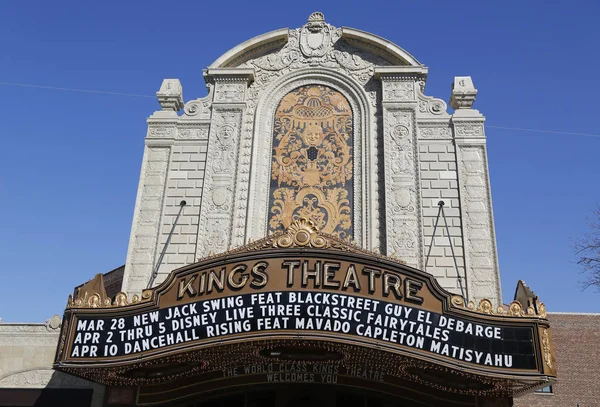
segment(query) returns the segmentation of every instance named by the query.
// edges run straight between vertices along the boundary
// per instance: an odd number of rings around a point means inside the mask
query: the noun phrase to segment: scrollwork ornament
[[[114,306],[124,306],[128,305],[127,294],[123,292],[119,292],[115,297],[114,304]]]
[[[454,306],[463,308],[465,306],[465,302],[463,296],[453,295],[451,299],[451,302]]]
[[[65,319],[63,323],[62,332],[61,336],[57,353],[57,359],[60,359],[64,350],[67,335],[68,331],[69,323],[68,319]]]
[[[539,316],[542,318],[547,318],[547,314],[546,307],[544,303],[540,303],[539,308],[538,306]]]
[[[479,303],[479,305],[477,309],[478,312],[488,314],[493,314],[494,310],[492,302],[488,299],[482,299]]]
[[[185,105],[184,110],[185,114],[189,116],[194,116],[198,114],[200,110],[200,108],[197,102],[193,102]]]
[[[524,316],[524,313],[522,305],[517,301],[514,301],[510,303],[507,313],[510,316]]]
[[[550,338],[547,330],[545,328],[544,331],[542,335],[542,344],[544,356],[544,360],[548,368],[552,369],[553,367],[552,357],[550,349]]]

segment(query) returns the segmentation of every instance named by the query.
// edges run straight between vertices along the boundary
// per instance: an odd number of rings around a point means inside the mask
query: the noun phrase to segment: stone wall
[[[104,387],[69,375],[51,370],[53,364],[58,342],[61,322],[57,315],[42,324],[38,323],[23,324],[9,323],[0,323],[0,389],[39,389],[50,388],[73,389],[93,389],[92,406],[98,407],[102,406],[104,395]]]

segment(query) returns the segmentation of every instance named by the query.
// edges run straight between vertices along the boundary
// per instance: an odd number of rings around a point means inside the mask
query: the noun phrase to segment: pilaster
[[[139,293],[142,289],[146,288],[156,262],[165,193],[172,147],[177,131],[178,112],[183,106],[183,97],[181,83],[176,79],[165,79],[162,84],[157,94],[162,110],[156,112],[149,118],[140,178],[129,244],[123,281],[123,291],[130,293]]]
[[[467,275],[468,299],[477,302],[486,297],[498,304],[502,304],[500,283],[490,186],[484,125],[485,119],[477,110],[471,109],[477,92],[470,77],[456,77],[454,84],[451,101],[452,106],[456,109],[451,121],[456,145],[458,177],[461,200],[461,210],[464,223],[463,231],[464,237],[464,250]]]
[[[385,219],[386,237],[385,254],[398,256],[412,266],[418,268],[422,266],[421,210],[420,205],[419,162],[417,142],[417,132],[416,117],[418,105],[416,91],[418,76],[413,74],[383,72],[378,75],[382,85],[383,131],[383,159],[385,186]]]
[[[249,168],[240,170],[240,165],[244,165],[240,155],[244,155],[245,145],[242,141],[244,112],[246,107],[246,89],[253,78],[253,69],[218,69],[205,72],[208,81],[214,85],[214,92],[204,185],[201,204],[195,257],[207,256],[210,252],[219,253],[243,242],[244,237],[247,195],[248,189],[247,185]],[[237,225],[242,232],[241,237],[236,233]]]

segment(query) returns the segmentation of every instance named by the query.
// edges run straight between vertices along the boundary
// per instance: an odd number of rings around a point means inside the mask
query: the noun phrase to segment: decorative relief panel
[[[177,133],[179,139],[208,139],[209,126],[207,124],[206,126],[194,127],[180,127]]]
[[[484,137],[483,124],[479,123],[472,124],[468,124],[455,127],[456,135],[460,137],[472,137],[477,138]]]
[[[243,102],[244,100],[246,84],[244,83],[222,83],[218,82],[216,85],[215,99],[213,100],[216,102],[220,102],[224,103],[231,102]]]
[[[420,123],[418,130],[418,139],[435,140],[452,140],[452,131],[447,122],[446,124],[440,123],[424,124]]]
[[[276,112],[273,130],[273,155],[271,167],[271,179],[269,213],[269,232],[284,230],[295,220],[302,217],[312,220],[319,230],[343,239],[352,239],[353,193],[352,111],[348,102],[342,94],[328,87],[314,85],[301,87],[289,93],[282,99]]]
[[[287,44],[278,52],[266,55],[249,61],[240,66],[245,67],[254,67],[256,74],[256,86],[270,81],[291,71],[307,67],[324,67],[342,70],[363,85],[373,76],[375,65],[382,66],[390,66],[390,62],[371,53],[363,51],[349,45],[341,40],[342,30],[325,22],[322,13],[313,13],[306,25],[299,29],[290,30]]]
[[[242,109],[235,109],[215,108],[211,128],[208,150],[207,175],[204,186],[207,192],[202,199],[197,246],[197,256],[207,255],[211,251],[218,253],[226,251],[230,245],[230,236],[232,217],[232,205],[235,186],[237,167],[237,155],[241,126]]]
[[[413,267],[419,267],[421,260],[421,240],[417,233],[420,229],[420,213],[418,197],[418,179],[417,168],[418,164],[415,128],[415,112],[411,109],[396,109],[384,108],[384,150],[386,193],[387,255],[394,253]]]
[[[495,245],[492,234],[493,229],[491,215],[491,209],[486,171],[487,167],[484,146],[466,146],[458,145],[459,151],[461,183],[461,193],[464,209],[468,222],[464,222],[465,226],[465,232],[467,259],[467,271],[469,286],[469,292],[473,300],[478,300],[482,298],[497,298],[499,294],[499,288],[497,278]]]
[[[384,101],[395,102],[410,101],[414,100],[414,81],[382,81],[383,91],[383,95]]]
[[[176,128],[175,127],[160,125],[149,126],[147,137],[150,138],[173,138],[176,132]]]

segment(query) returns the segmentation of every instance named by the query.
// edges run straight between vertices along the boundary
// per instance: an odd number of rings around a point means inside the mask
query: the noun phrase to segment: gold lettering
[[[228,277],[228,284],[234,289],[240,289],[245,286],[248,279],[248,275],[244,274],[241,275],[241,278],[236,281],[235,276],[237,272],[243,273],[248,267],[244,264],[235,267],[229,272]]]
[[[335,272],[339,270],[340,266],[340,263],[326,262],[323,265],[323,286],[326,287],[340,288],[340,282],[336,280],[329,280],[335,277]]]
[[[381,271],[376,269],[372,269],[365,267],[364,267],[362,271],[363,274],[369,274],[369,280],[368,289],[371,294],[375,292],[375,278],[379,277],[381,275]]]
[[[294,283],[294,272],[296,268],[300,265],[300,261],[291,260],[287,260],[282,263],[282,267],[287,267],[287,285],[288,287],[292,287]]]
[[[320,283],[321,265],[321,261],[315,261],[315,265],[313,270],[309,270],[308,265],[308,261],[304,261],[302,265],[303,270],[302,271],[302,286],[305,287],[308,285],[308,278],[314,278],[314,287],[319,289]]]
[[[352,263],[348,268],[343,284],[343,289],[347,289],[350,285],[354,285],[354,290],[355,292],[360,291],[361,288],[357,273],[354,265]]]
[[[384,289],[383,295],[387,297],[390,292],[390,287],[392,288],[395,296],[398,300],[402,299],[401,288],[401,277],[386,272],[383,276],[383,284],[384,282],[383,291]]]
[[[425,300],[421,297],[416,295],[421,288],[423,287],[423,283],[418,281],[412,280],[405,278],[405,300],[411,302],[418,304],[422,304]]]
[[[178,300],[180,300],[184,295],[187,292],[190,297],[192,297],[196,295],[196,291],[194,289],[192,285],[197,275],[193,275],[187,282],[187,284],[185,279],[182,279],[179,284],[178,296]]]
[[[207,294],[211,293],[215,285],[218,292],[222,292],[224,288],[225,276],[225,268],[221,268],[218,275],[214,270],[210,270],[208,275],[208,279]]]
[[[251,272],[254,278],[251,285],[257,288],[263,287],[267,284],[268,280],[268,276],[265,272],[269,264],[265,261],[262,261],[255,264]],[[257,277],[261,278],[258,280],[255,278]]]
[[[206,274],[204,271],[200,276],[199,290],[198,293],[200,294],[204,294],[206,287]]]

